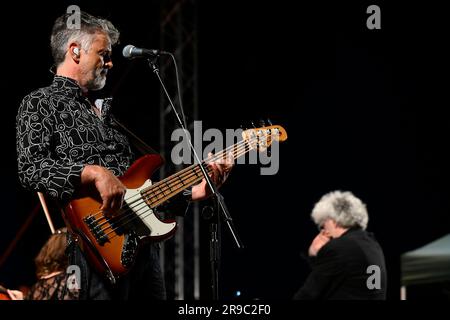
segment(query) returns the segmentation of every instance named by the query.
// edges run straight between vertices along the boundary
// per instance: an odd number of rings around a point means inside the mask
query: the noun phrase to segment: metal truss
[[[171,59],[161,60],[160,73],[177,109],[180,110],[179,97],[181,98],[188,129],[192,133],[193,127],[193,121],[198,119],[198,93],[197,28],[197,9],[195,0],[171,0],[161,2],[160,9],[161,16],[160,23],[160,49],[174,53],[177,62],[180,80],[180,97],[178,95],[175,68]],[[178,229],[173,238],[163,243],[161,254],[161,263],[165,274],[168,299],[182,300],[187,299],[199,299],[200,295],[199,212],[199,204],[191,203],[185,217],[177,217]],[[183,165],[175,166],[171,160],[171,151],[176,142],[171,141],[172,131],[178,128],[177,121],[163,92],[161,92],[160,107],[160,151],[167,163],[161,168],[160,177],[164,177],[182,169]]]

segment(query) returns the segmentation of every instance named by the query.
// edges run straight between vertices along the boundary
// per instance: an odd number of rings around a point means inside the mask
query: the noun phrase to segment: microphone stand
[[[215,211],[210,220],[210,252],[211,274],[211,282],[212,296],[213,300],[219,300],[219,290],[218,285],[219,275],[220,245],[219,240],[220,222],[219,213],[222,213],[222,217],[226,223],[236,244],[239,249],[242,249],[244,246],[238,235],[234,226],[232,218],[224,201],[224,197],[219,193],[216,186],[207,173],[187,133],[188,132],[179,115],[165,86],[163,81],[160,76],[158,67],[156,63],[158,57],[157,55],[152,59],[148,59],[150,66],[157,77],[176,117],[179,125],[182,128],[188,142],[190,149],[194,156],[195,161],[198,163],[204,178],[212,193],[212,196],[215,200]]]

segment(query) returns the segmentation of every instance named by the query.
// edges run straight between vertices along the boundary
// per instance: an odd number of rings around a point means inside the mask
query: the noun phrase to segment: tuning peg
[[[256,127],[253,121],[251,121],[251,126],[252,124],[253,128],[257,128]]]
[[[266,125],[264,120],[262,119],[259,120],[260,127],[265,127]]]
[[[270,126],[272,126],[272,123],[270,119],[268,117],[267,121]]]

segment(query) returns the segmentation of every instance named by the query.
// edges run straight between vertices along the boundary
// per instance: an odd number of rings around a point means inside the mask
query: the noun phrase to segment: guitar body
[[[176,221],[161,221],[154,213],[147,200],[141,195],[141,190],[151,186],[150,178],[156,169],[162,165],[163,159],[158,155],[144,155],[135,162],[120,179],[127,189],[121,214],[113,218],[106,218],[100,210],[101,202],[96,199],[89,197],[80,198],[71,201],[64,211],[64,219],[86,257],[97,271],[106,276],[113,284],[121,276],[128,272],[132,265],[139,246],[143,241],[168,239],[176,230]]]

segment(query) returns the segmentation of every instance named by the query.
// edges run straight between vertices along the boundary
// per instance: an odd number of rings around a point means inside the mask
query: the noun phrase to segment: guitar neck
[[[219,152],[211,159],[203,160],[201,164],[195,164],[188,167],[175,174],[164,179],[154,184],[141,192],[145,200],[151,207],[155,207],[167,201],[189,187],[195,185],[203,179],[203,174],[200,165],[202,165],[209,174],[212,171],[209,166],[204,165],[212,160],[219,159],[224,159],[228,156],[229,158],[234,160],[252,150],[255,147],[243,140],[226,149]]]

